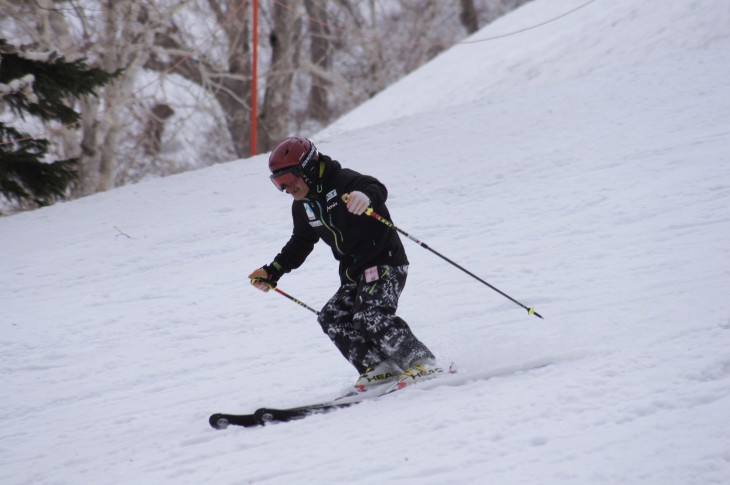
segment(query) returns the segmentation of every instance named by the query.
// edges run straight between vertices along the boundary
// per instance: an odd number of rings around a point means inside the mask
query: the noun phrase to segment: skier
[[[301,266],[320,238],[330,246],[335,259],[339,262],[340,287],[319,313],[318,323],[343,355],[361,374],[354,385],[357,391],[366,391],[370,386],[398,381],[419,380],[441,372],[431,351],[416,338],[405,321],[395,315],[399,297],[406,281],[409,262],[397,232],[363,214],[369,206],[383,217],[390,218],[385,202],[387,197],[387,188],[375,178],[341,167],[340,163],[317,151],[315,145],[306,138],[290,137],[280,142],[269,157],[270,178],[278,189],[292,196],[293,234],[272,262],[253,271],[249,276],[253,285],[264,292],[271,288],[261,278],[275,283],[286,273]]]

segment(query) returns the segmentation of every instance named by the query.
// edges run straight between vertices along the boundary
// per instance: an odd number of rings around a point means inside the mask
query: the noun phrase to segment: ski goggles
[[[294,166],[276,172],[271,175],[270,178],[279,191],[284,191],[296,185],[302,178],[302,172],[300,166]]]

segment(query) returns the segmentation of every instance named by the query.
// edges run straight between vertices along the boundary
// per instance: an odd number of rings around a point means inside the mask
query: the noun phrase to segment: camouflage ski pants
[[[399,298],[407,278],[408,266],[386,266],[382,265],[367,270],[357,283],[349,283],[342,285],[320,312],[318,320],[322,328],[346,359],[353,364],[360,373],[384,360],[388,360],[405,369],[416,359],[433,356],[429,349],[416,338],[405,321],[395,315]]]

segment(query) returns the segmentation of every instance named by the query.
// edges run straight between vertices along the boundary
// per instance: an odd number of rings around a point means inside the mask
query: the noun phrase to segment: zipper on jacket
[[[331,215],[330,218],[330,225],[324,219],[324,213],[321,205],[318,200],[313,203],[316,204],[319,214],[319,218],[325,228],[326,228],[332,233],[336,250],[342,255],[344,256],[345,254],[340,247],[338,241],[338,232],[339,234],[339,238],[343,241],[342,233],[332,224]]]

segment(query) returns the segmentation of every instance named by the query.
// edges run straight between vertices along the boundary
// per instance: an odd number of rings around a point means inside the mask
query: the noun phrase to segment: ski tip
[[[228,419],[224,415],[217,413],[210,416],[209,420],[209,424],[215,429],[226,429],[230,424]]]

